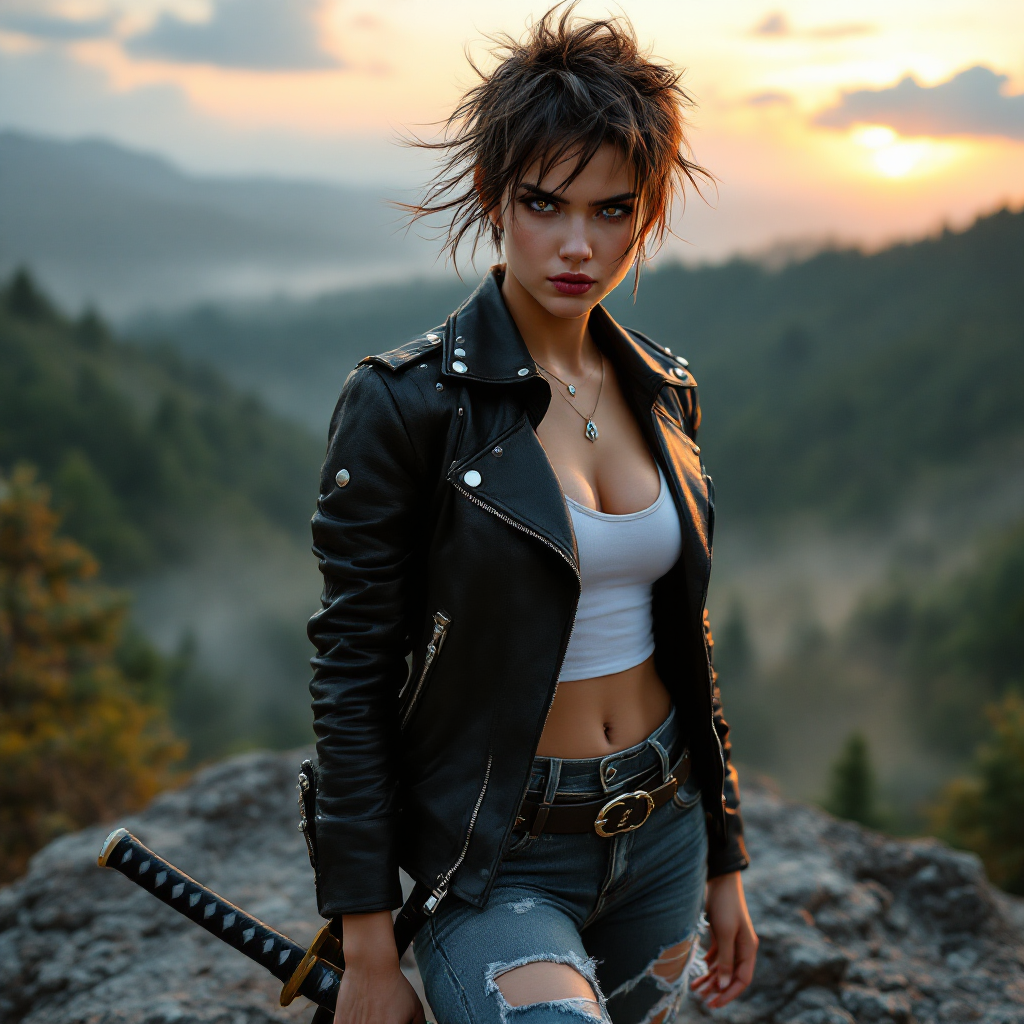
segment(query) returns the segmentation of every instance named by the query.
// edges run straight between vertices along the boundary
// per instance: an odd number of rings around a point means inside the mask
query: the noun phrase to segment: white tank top
[[[566,497],[576,537],[582,588],[574,626],[558,681],[586,679],[622,671],[644,662],[654,651],[652,604],[652,584],[671,569],[681,553],[681,532],[678,516],[666,480],[659,467],[660,492],[655,502],[646,509],[623,515],[600,513]]]

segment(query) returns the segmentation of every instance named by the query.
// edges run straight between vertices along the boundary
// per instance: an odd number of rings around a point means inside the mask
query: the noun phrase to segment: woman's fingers
[[[715,936],[718,941],[718,947],[715,965],[717,970],[717,986],[720,991],[726,990],[732,981],[737,933],[735,926],[727,929],[721,929],[726,933]]]
[[[713,935],[708,949],[705,954],[704,958],[708,969],[704,975],[695,979],[691,983],[691,989],[695,991],[699,987],[703,987],[716,971],[715,963],[717,955],[717,942]]]
[[[758,941],[752,930],[748,928],[741,928],[736,936],[734,948],[735,952],[735,959],[732,979],[728,985],[722,985],[721,971],[719,978],[719,991],[706,1001],[709,1007],[721,1007],[732,1001],[746,989],[752,981],[755,967]]]

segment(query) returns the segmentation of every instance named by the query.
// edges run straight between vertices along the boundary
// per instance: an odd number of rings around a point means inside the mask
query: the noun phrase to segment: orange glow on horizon
[[[667,0],[632,0],[628,10],[640,37],[656,54],[687,70],[684,83],[698,101],[691,134],[696,157],[720,178],[723,211],[740,196],[754,236],[862,232],[867,239],[927,229],[946,218],[1024,198],[1024,140],[975,136],[904,135],[882,122],[834,128],[817,125],[815,118],[853,90],[888,89],[910,73],[922,87],[936,86],[978,63],[1009,77],[1008,95],[1024,90],[1019,38],[1024,38],[1024,6],[1017,0],[910,0],[904,5],[862,0],[855,19],[842,0],[790,0],[784,7],[761,0],[692,8]],[[266,160],[252,171],[282,166],[282,140],[295,139],[297,152],[332,145],[343,151],[347,139],[372,140],[378,164],[346,171],[373,181],[383,168],[405,168],[388,143],[404,129],[429,135],[473,78],[463,47],[488,64],[482,36],[493,29],[519,33],[529,16],[549,6],[520,0],[441,0],[429,6],[409,0],[323,0],[313,19],[320,47],[345,65],[305,71],[252,70],[134,56],[124,42],[171,9],[201,25],[212,8],[199,0],[119,0],[114,30],[106,37],[61,43],[63,53],[96,78],[108,106],[156,87],[180,99],[181,118],[202,126],[196,137],[220,136],[226,153],[236,138],[247,159]],[[56,46],[5,30],[0,36],[0,60],[55,51]],[[79,0],[76,18],[97,17],[109,10],[103,0]],[[584,0],[580,13],[606,15],[606,4]],[[326,161],[309,170],[310,177],[340,164]],[[772,11],[782,16],[759,33]],[[301,156],[287,170],[301,173]],[[744,232],[737,212],[737,239]],[[82,130],[103,134],[91,124]]]

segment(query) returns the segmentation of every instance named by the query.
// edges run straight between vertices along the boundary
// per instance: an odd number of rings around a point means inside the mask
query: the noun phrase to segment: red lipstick
[[[568,295],[581,295],[587,292],[596,281],[583,273],[563,273],[547,278],[560,293]]]

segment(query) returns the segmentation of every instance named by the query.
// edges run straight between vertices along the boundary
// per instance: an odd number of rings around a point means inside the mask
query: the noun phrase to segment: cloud
[[[783,12],[773,12],[766,15],[752,30],[752,35],[773,38],[799,37],[820,40],[827,40],[872,34],[877,30],[874,26],[864,23],[844,23],[820,26],[804,30],[795,30]]]
[[[208,64],[222,67],[263,71],[287,71],[335,68],[343,66],[341,62],[322,48],[318,35],[316,17],[322,0],[216,0],[210,19],[203,22],[187,21],[166,11],[150,29],[128,40],[126,48],[134,55],[191,64]]]
[[[12,52],[0,49],[0,130],[8,128],[63,138],[101,137],[160,154],[195,172],[219,174],[269,174],[281,177],[317,178],[404,188],[429,176],[432,158],[421,151],[395,146],[386,126],[378,132],[307,132],[300,126],[278,121],[247,127],[238,126],[196,107],[182,87],[172,82],[152,82],[125,89],[114,84],[100,67],[79,62],[68,49],[54,45]],[[5,241],[0,229],[0,251]]]
[[[820,113],[814,122],[826,127],[843,128],[858,123],[887,125],[905,136],[945,136],[954,135],[999,136],[1024,141],[1024,94],[1005,95],[1002,90],[1009,78],[983,66],[975,66],[956,75],[948,81],[931,87],[921,86],[910,75],[889,88],[846,92],[835,106]]]
[[[821,26],[807,31],[806,36],[817,39],[834,39],[868,35],[874,34],[877,30],[875,26],[865,23],[841,23],[839,24]]]
[[[787,106],[793,104],[793,98],[787,93],[775,91],[767,91],[749,96],[746,102],[749,106],[761,107],[783,105]]]
[[[792,31],[788,20],[784,14],[780,12],[775,12],[767,15],[753,30],[754,35],[769,36],[782,36],[789,35]]]
[[[89,19],[76,19],[66,18],[55,15],[31,13],[12,13],[0,16],[0,30],[14,33],[50,42],[72,42],[80,40],[107,37],[113,32],[114,19],[108,16]]]

